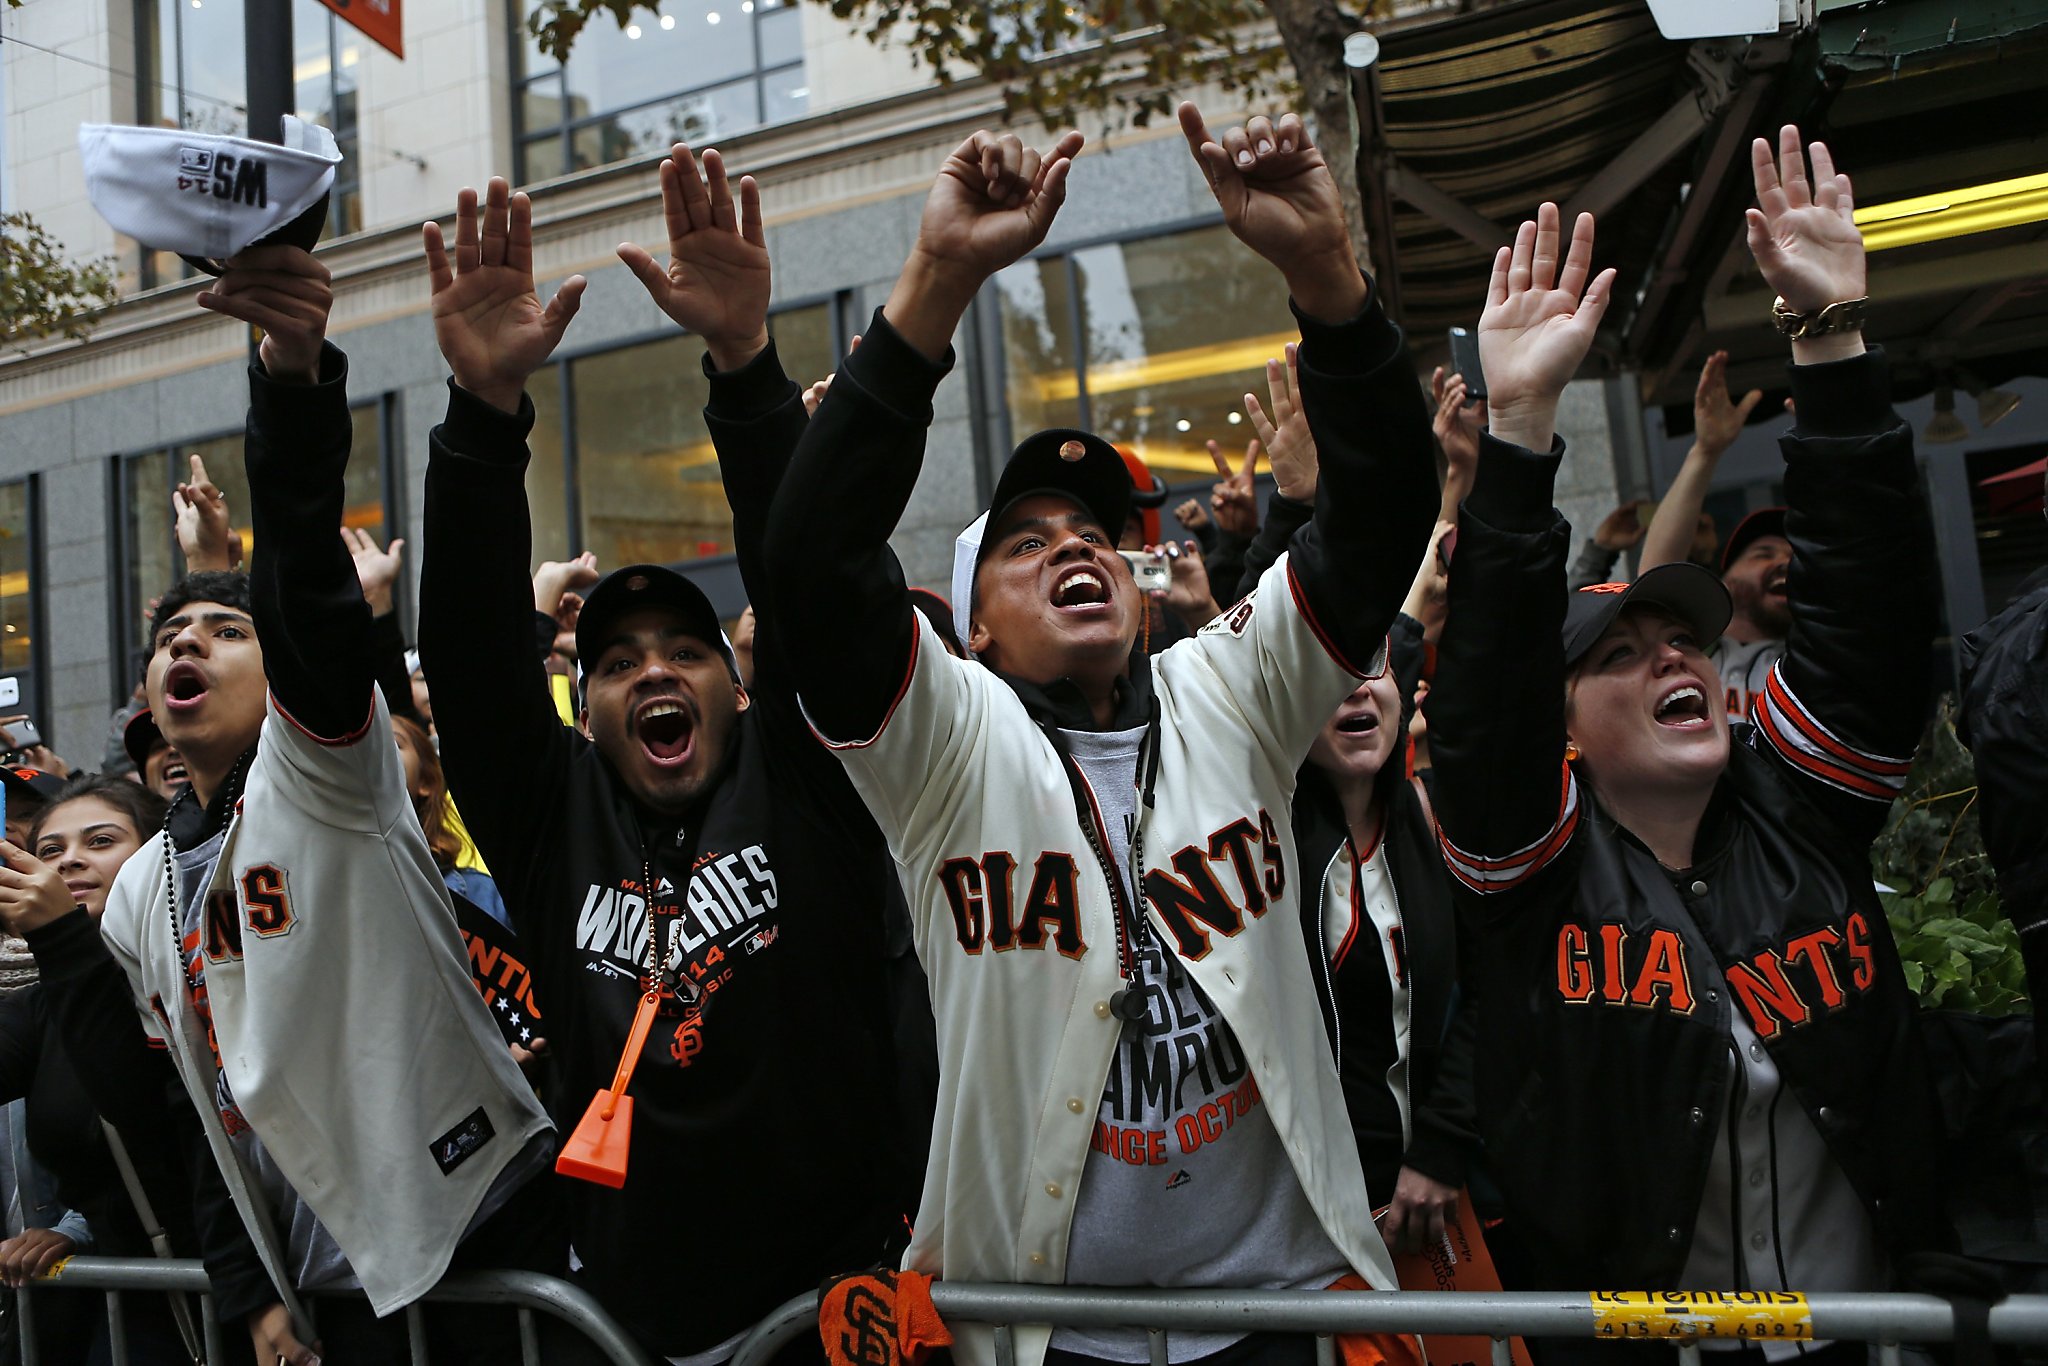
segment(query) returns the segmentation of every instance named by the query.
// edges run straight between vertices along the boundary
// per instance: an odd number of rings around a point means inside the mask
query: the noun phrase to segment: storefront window
[[[572,406],[572,450],[563,450],[563,368],[555,365],[534,378],[527,388],[537,411],[526,487],[533,520],[535,562],[592,550],[604,570],[639,562],[672,563],[731,554],[732,520],[702,409],[706,398],[699,372],[701,340],[680,334],[571,359],[566,364],[568,398]],[[831,306],[821,304],[778,311],[769,321],[783,367],[802,384],[822,377],[834,368],[835,338]],[[564,458],[573,465],[579,536],[569,543]]]
[[[16,712],[27,702],[34,661],[34,581],[37,559],[32,530],[32,485],[26,480],[0,485],[0,711]],[[31,717],[47,729],[48,718],[31,710]]]
[[[123,638],[134,642],[138,678],[146,640],[146,605],[170,587],[186,570],[176,542],[172,496],[176,483],[190,479],[190,455],[199,455],[210,479],[225,495],[232,525],[242,542],[245,566],[251,546],[250,502],[244,466],[244,433],[235,432],[127,456],[121,462],[124,552],[127,565],[127,601],[133,620],[121,624]],[[368,531],[382,545],[388,538],[383,472],[382,412],[375,402],[352,408],[352,453],[344,479],[343,525]]]
[[[794,0],[666,0],[659,15],[637,12],[623,28],[603,18],[582,29],[566,67],[543,55],[529,36],[521,46],[520,88],[514,103],[520,126],[520,182],[529,183],[666,149],[677,141],[696,143],[803,115],[809,103],[802,67],[801,11]],[[525,4],[512,0],[512,22],[525,33]]]
[[[1263,364],[1300,335],[1287,306],[1286,291],[1269,266],[1246,253],[1218,226],[1025,261],[997,276],[1007,367],[1007,392],[1016,436],[1048,426],[1081,425],[1133,450],[1169,483],[1213,480],[1215,470],[1204,443],[1213,438],[1232,455],[1241,454],[1249,434],[1241,397],[1249,391],[1267,402]]]

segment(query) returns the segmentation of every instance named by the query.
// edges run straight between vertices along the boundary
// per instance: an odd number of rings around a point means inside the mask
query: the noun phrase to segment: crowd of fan
[[[1494,264],[1478,332],[1488,397],[1439,369],[1429,403],[1351,248],[1333,181],[1299,118],[1254,119],[1217,137],[1184,105],[1181,124],[1231,232],[1279,271],[1302,330],[1243,406],[1258,437],[1201,502],[1175,505],[1143,461],[1084,431],[1026,437],[959,545],[946,595],[907,587],[888,543],[912,491],[955,326],[982,283],[1045,239],[1081,145],[975,134],[941,168],[903,276],[837,375],[804,388],[783,374],[766,323],[772,281],[755,183],[681,147],[659,168],[671,259],[619,249],[660,310],[706,344],[707,407],[750,606],[728,635],[699,588],[662,566],[530,561],[525,384],[570,327],[584,281],[535,295],[530,204],[497,179],[423,232],[435,330],[452,379],[426,482],[416,654],[393,607],[403,548],[338,526],[351,427],[326,269],[294,246],[250,247],[197,302],[263,329],[246,436],[250,509],[230,509],[196,455],[174,504],[187,575],[150,606],[148,670],[97,775],[35,750],[7,771],[0,918],[15,935],[0,1030],[15,1210],[0,1275],[19,1286],[70,1254],[203,1256],[221,1321],[246,1326],[257,1363],[407,1361],[400,1308],[453,1268],[521,1268],[574,1277],[652,1354],[714,1366],[770,1308],[834,1275],[884,1265],[961,1280],[1093,1285],[1396,1288],[1401,1266],[1482,1223],[1508,1287],[1883,1290],[1917,1256],[1949,1248],[1931,1073],[1866,855],[1927,721],[1934,568],[1909,435],[1847,305],[1865,293],[1849,180],[1792,129],[1756,146],[1748,241],[1792,336],[1784,507],[1751,514],[1722,542],[1700,504],[1760,395],[1730,400],[1719,353],[1700,372],[1693,452],[1647,528],[1632,503],[1601,522],[1576,559],[1550,493],[1565,441],[1552,422],[1615,286],[1593,268],[1594,224],[1545,204]],[[2038,800],[2026,787],[1981,793],[2015,920],[2048,905]],[[194,1306],[134,1293],[122,1301],[131,1361],[190,1361]],[[435,1360],[513,1360],[517,1333],[502,1312],[432,1306]],[[1022,1363],[1149,1360],[1143,1332],[1019,1329]],[[1172,1361],[1307,1363],[1305,1339],[1191,1332],[1171,1339]],[[37,1318],[54,1360],[106,1359],[104,1318],[43,1295]],[[1347,1360],[1417,1361],[1412,1339],[1349,1342]],[[2045,684],[2024,649],[2000,695],[2021,706]],[[991,1361],[988,1338],[962,1326],[953,1350]],[[2000,630],[2039,632],[2040,594]],[[1860,1345],[1767,1348],[1860,1358]]]

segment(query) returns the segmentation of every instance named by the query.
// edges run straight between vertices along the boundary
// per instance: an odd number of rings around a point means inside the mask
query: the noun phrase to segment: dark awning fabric
[[[1684,92],[1686,44],[1661,37],[1643,0],[1525,0],[1386,35],[1378,68],[1380,137],[1385,156],[1509,231],[1546,198],[1564,204]],[[1392,217],[1393,250],[1375,242],[1376,266],[1395,266],[1401,320],[1421,345],[1450,325],[1475,323],[1482,301],[1492,252],[1394,195],[1381,206]],[[1602,265],[1648,260],[1678,178],[1669,166],[1603,220],[1599,252]],[[1362,168],[1369,179],[1375,169],[1369,152]],[[1367,196],[1385,195],[1384,189],[1368,183]],[[1639,201],[1659,201],[1650,213]]]

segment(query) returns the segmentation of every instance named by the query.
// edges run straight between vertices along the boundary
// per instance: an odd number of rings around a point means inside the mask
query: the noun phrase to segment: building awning
[[[1671,405],[1685,422],[1700,359],[1716,348],[1731,351],[1730,385],[1782,390],[1784,347],[1767,322],[1769,299],[1743,244],[1741,210],[1751,202],[1747,144],[1787,120],[1828,141],[1856,183],[1859,208],[1905,205],[1871,259],[1872,335],[1886,341],[1902,393],[1923,392],[1965,368],[1992,385],[2015,373],[2048,373],[2048,202],[2048,126],[2040,119],[2040,71],[2048,57],[2048,0],[1822,0],[1815,24],[1778,38],[1666,41],[1641,0],[1517,0],[1382,35],[1381,57],[1367,80],[1355,82],[1363,136],[1360,163],[1376,268],[1422,359],[1441,357],[1443,328],[1476,321],[1492,251],[1544,198],[1601,215],[1597,265],[1617,267],[1621,283],[1592,366],[1640,374],[1646,401]]]

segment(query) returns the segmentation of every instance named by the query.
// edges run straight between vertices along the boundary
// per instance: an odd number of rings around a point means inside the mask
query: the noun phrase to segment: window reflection
[[[699,376],[703,345],[699,338],[680,334],[570,360],[565,367],[573,409],[573,451],[563,450],[560,365],[538,374],[528,388],[537,412],[526,487],[534,521],[534,559],[564,559],[573,551],[592,550],[605,570],[636,562],[673,563],[732,553],[732,521],[709,432],[701,414],[706,394]],[[837,365],[831,307],[821,304],[779,311],[769,321],[783,367],[801,385],[821,378]],[[580,534],[572,548],[563,506],[564,454],[573,456]]]
[[[1268,266],[1244,253],[1220,226],[1025,261],[997,276],[1007,367],[1007,396],[1016,436],[1051,426],[1083,426],[1133,450],[1170,483],[1214,476],[1205,441],[1214,439],[1235,455],[1249,436],[1241,395],[1251,391],[1266,401],[1263,365],[1299,336],[1282,285]],[[1074,336],[1077,311],[1083,340],[1077,347]]]
[[[757,0],[670,0],[657,15],[637,10],[623,27],[603,17],[584,28],[565,68],[540,55],[531,40],[521,45],[521,85],[515,104],[521,131],[519,179],[525,184],[654,152],[680,141],[698,143],[804,114],[810,91],[804,79],[800,7]],[[524,28],[523,4],[510,0],[514,21]]]
[[[28,673],[33,660],[32,611],[35,550],[31,533],[30,486],[26,480],[0,485],[0,673],[16,676]]]
[[[242,544],[245,567],[252,544],[250,505],[244,462],[244,434],[239,431],[124,457],[121,465],[128,600],[135,608],[135,619],[121,627],[140,651],[146,640],[144,605],[167,590],[186,570],[176,539],[172,494],[176,484],[190,480],[190,456],[199,454],[208,476],[226,498],[231,524]],[[383,484],[382,419],[380,405],[374,402],[351,408],[352,450],[344,478],[343,525],[369,532],[381,545],[388,542]]]
[[[535,565],[544,560],[564,561],[570,556],[563,443],[562,367],[554,364],[535,374],[526,389],[537,418],[528,439],[530,457],[525,480],[532,528],[532,546]]]

